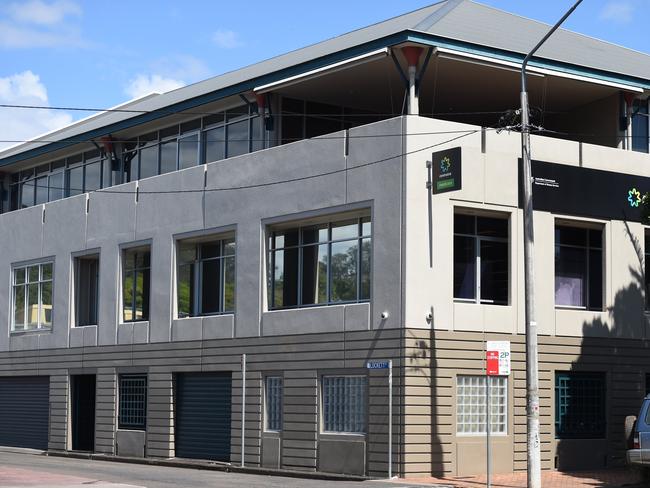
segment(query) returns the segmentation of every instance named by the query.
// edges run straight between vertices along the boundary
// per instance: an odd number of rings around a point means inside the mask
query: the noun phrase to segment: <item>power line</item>
[[[446,144],[450,143],[481,131],[481,129],[477,129],[470,132],[433,144],[412,151],[404,152],[388,157],[360,164],[352,167],[339,169],[321,173],[292,178],[285,180],[229,187],[176,190],[123,190],[99,189],[85,192],[79,189],[66,189],[69,191],[78,191],[82,193],[94,193],[99,192],[109,194],[136,194],[140,195],[147,194],[176,194],[191,193],[214,192],[240,190],[272,186],[280,184],[290,183],[343,173],[393,160],[402,157],[414,154]],[[61,190],[65,191],[65,188],[38,186],[34,179],[21,184],[39,188],[47,188]],[[30,183],[34,180],[34,184]]]

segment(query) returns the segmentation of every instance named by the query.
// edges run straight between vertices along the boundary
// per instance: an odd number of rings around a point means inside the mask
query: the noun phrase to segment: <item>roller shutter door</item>
[[[48,446],[49,405],[49,377],[45,376],[37,377],[0,377],[0,446],[7,446],[40,449],[46,450]]]
[[[231,375],[219,373],[187,373],[176,375],[176,406],[175,429],[175,443],[176,457],[216,460],[228,462],[230,458],[231,412]]]

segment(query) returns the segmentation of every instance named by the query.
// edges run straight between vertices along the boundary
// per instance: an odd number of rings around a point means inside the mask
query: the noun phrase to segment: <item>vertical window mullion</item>
[[[361,236],[363,235],[362,228],[362,219],[359,217],[357,227],[358,231],[357,248],[356,278],[356,300],[359,301],[361,296],[360,294],[361,286],[361,271],[362,249],[362,241]]]
[[[478,236],[473,239],[474,243],[476,262],[476,291],[475,289],[476,297],[476,303],[481,303],[481,244],[481,240]]]
[[[192,316],[200,315],[202,311],[201,303],[202,283],[202,268],[201,263],[202,263],[200,251],[201,252],[200,246],[197,243],[196,248],[196,257],[193,264],[192,263],[194,274],[193,278],[194,294],[192,306]]]

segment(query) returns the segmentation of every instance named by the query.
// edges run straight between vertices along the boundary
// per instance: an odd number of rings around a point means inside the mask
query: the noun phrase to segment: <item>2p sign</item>
[[[509,376],[511,369],[511,360],[510,341],[488,341],[486,351],[486,374],[489,376]]]

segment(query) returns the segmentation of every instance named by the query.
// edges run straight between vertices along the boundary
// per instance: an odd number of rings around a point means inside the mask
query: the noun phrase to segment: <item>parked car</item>
[[[626,457],[628,465],[642,468],[646,477],[650,474],[650,394],[643,401],[638,416],[627,416],[625,420],[625,436],[627,444],[627,452]]]

